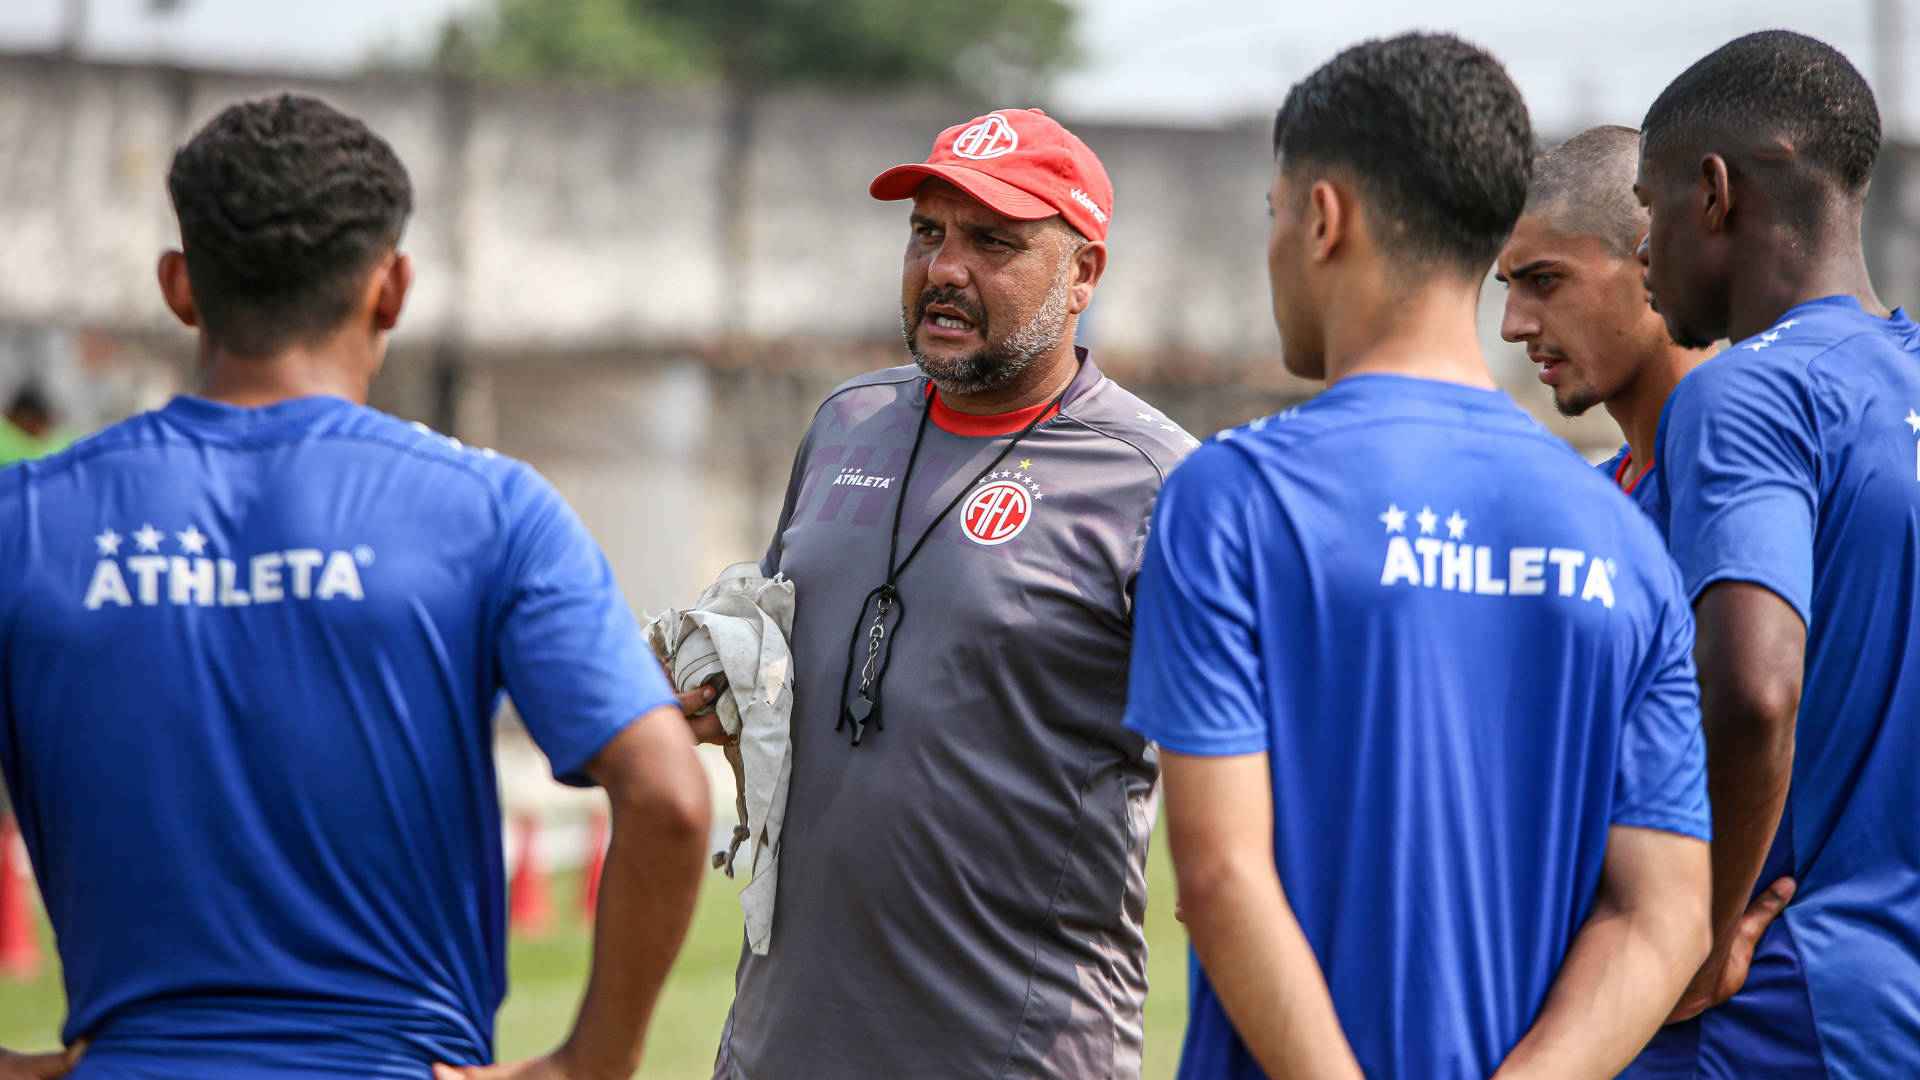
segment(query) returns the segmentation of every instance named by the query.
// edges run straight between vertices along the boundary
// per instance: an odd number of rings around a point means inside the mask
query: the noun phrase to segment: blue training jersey
[[[1630,484],[1622,484],[1621,477],[1623,469],[1631,455],[1630,447],[1624,445],[1614,455],[1597,465],[1596,469],[1646,512],[1658,520],[1660,512],[1661,486],[1657,465],[1643,472]]]
[[[1177,468],[1160,496],[1139,585],[1127,723],[1171,751],[1192,755],[1270,755],[1276,872],[1325,973],[1345,1032],[1369,1078],[1485,1078],[1528,1031],[1594,898],[1612,825],[1640,826],[1706,839],[1709,829],[1689,608],[1653,524],[1592,468],[1500,394],[1441,382],[1371,374],[1347,378],[1299,408],[1225,434]],[[1197,962],[1191,972],[1191,1011],[1180,1075],[1190,1080],[1261,1077]]]
[[[1782,823],[1757,890],[1784,873],[1797,878],[1798,893],[1761,942],[1744,992],[1687,1027],[1663,1033],[1654,1051],[1688,1046],[1687,1076],[1853,1077],[1920,1076],[1920,787],[1912,773],[1920,757],[1920,373],[1920,329],[1901,311],[1886,319],[1868,315],[1853,298],[1832,297],[1798,305],[1765,332],[1735,345],[1683,378],[1662,413],[1658,458],[1666,487],[1658,510],[1691,600],[1718,581],[1748,582],[1765,587],[1791,605],[1807,625],[1806,659],[1792,779]],[[1664,1075],[1653,1054],[1637,1075]]]
[[[62,1037],[92,1040],[78,1076],[424,1076],[429,1062],[484,1063],[505,987],[503,854],[492,747],[494,710],[505,687],[560,779],[582,784],[584,765],[637,715],[674,700],[599,550],[559,495],[530,468],[335,398],[307,398],[249,410],[183,396],[48,459],[0,472],[0,759],[59,945],[70,1011]]]

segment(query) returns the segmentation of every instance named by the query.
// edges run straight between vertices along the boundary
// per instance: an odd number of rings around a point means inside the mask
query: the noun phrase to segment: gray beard
[[[913,312],[902,306],[902,329],[907,347],[919,369],[947,394],[970,395],[1000,390],[1018,380],[1037,360],[1057,350],[1065,336],[1069,312],[1069,277],[1071,265],[1064,265],[1039,310],[1025,323],[1015,328],[1004,340],[955,359],[931,358],[920,353],[915,344],[915,324]]]

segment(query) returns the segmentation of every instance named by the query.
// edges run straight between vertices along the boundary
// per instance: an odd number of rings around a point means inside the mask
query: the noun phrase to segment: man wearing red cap
[[[870,186],[876,199],[913,201],[903,275],[902,326],[913,364],[861,375],[827,397],[801,445],[764,569],[795,581],[793,755],[771,940],[764,955],[744,948],[715,1076],[758,1080],[960,1076],[1137,1077],[1145,990],[1144,862],[1158,768],[1153,748],[1122,726],[1133,589],[1149,512],[1167,471],[1195,444],[1178,426],[1103,375],[1073,337],[1105,268],[1113,189],[1099,160],[1077,137],[1037,110],[1002,109],[941,132],[927,161],[886,170]]]

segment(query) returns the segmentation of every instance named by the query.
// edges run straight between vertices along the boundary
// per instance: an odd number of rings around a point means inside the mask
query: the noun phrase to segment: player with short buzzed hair
[[[1740,37],[1697,61],[1659,95],[1645,117],[1636,192],[1651,213],[1646,279],[1673,339],[1695,347],[1724,337],[1734,344],[1681,381],[1670,396],[1657,441],[1664,491],[1656,508],[1694,607],[1713,814],[1715,947],[1675,1014],[1699,1019],[1660,1039],[1661,1060],[1643,1062],[1638,1076],[1893,1077],[1920,1076],[1920,787],[1912,776],[1920,750],[1920,430],[1920,326],[1876,297],[1861,242],[1866,196],[1881,140],[1879,111],[1867,82],[1838,50],[1804,34],[1775,30]],[[1691,1039],[1695,1053],[1672,1070],[1673,1039]]]
[[[183,243],[158,262],[162,299],[198,335],[201,388],[46,459],[0,473],[0,759],[59,945],[69,1009],[63,1039],[88,1046],[72,1076],[83,1079],[354,1077],[562,1080],[629,1075],[638,1064],[649,1014],[692,914],[712,806],[681,710],[599,551],[574,512],[532,468],[364,407],[413,279],[400,244],[414,192],[397,154],[364,124],[311,97],[284,95],[225,108],[177,152],[167,179]],[[492,720],[504,689],[562,782],[606,787],[613,807],[589,983],[574,1030],[552,1055],[492,1068],[494,1017],[506,990],[506,903]],[[0,1058],[0,1077],[58,1075],[68,1060]]]
[[[1639,132],[1632,128],[1612,125],[1590,128],[1536,158],[1525,209],[1497,260],[1495,278],[1508,288],[1500,333],[1508,341],[1523,344],[1562,414],[1574,418],[1602,404],[1627,436],[1627,444],[1600,468],[1643,507],[1652,507],[1658,487],[1653,449],[1660,413],[1673,386],[1709,354],[1673,343],[1657,313],[1650,310],[1636,250],[1646,233],[1647,215],[1632,193],[1639,152]]]
[[[1583,131],[1535,157],[1523,219],[1526,213],[1547,214],[1568,232],[1595,236],[1615,253],[1632,257],[1645,230],[1645,212],[1632,193],[1632,173],[1638,159],[1639,131],[1622,125],[1599,125]]]

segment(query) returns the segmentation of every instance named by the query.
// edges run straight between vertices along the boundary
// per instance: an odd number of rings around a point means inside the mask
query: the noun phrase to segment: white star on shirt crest
[[[1456,510],[1444,521],[1448,529],[1449,539],[1456,540],[1462,540],[1468,523]]]
[[[150,524],[144,524],[142,528],[132,535],[140,551],[157,552],[164,537],[163,533],[156,529]]]
[[[95,538],[98,552],[102,557],[117,556],[123,537],[110,528]]]
[[[1014,470],[992,472],[978,482],[983,485],[991,482],[1003,480],[1010,483],[1015,483],[1026,489],[1032,498],[1037,501],[1043,498],[1042,489],[1037,480],[1032,474]]]
[[[1387,533],[1400,533],[1404,532],[1406,512],[1391,504],[1378,518],[1385,525]]]
[[[184,552],[196,556],[204,554],[207,541],[207,537],[194,526],[190,525],[186,530],[175,534]]]
[[[1433,533],[1438,517],[1427,505],[1416,517],[1419,523],[1421,533],[1429,535]]]
[[[1910,407],[1905,421],[1916,435],[1920,435],[1920,413]]]

